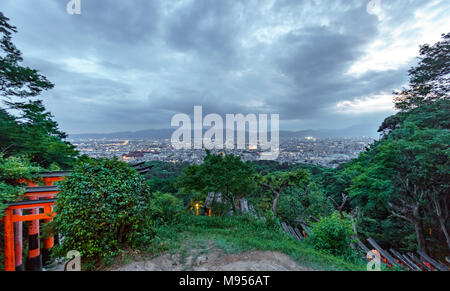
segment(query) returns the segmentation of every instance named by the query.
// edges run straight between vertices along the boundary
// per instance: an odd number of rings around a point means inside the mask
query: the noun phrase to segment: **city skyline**
[[[168,138],[138,139],[102,138],[104,139],[87,138],[89,139],[71,139],[71,141],[77,148],[80,152],[93,158],[111,158],[116,157],[124,161],[131,163],[158,161],[172,163],[178,163],[201,164],[206,154],[205,149],[186,148],[182,149],[175,149]],[[373,141],[373,139],[361,137],[357,138],[339,138],[291,137],[281,139],[279,153],[274,160],[281,164],[283,163],[296,164],[311,164],[325,167],[334,168],[357,157],[360,152],[365,150]],[[232,154],[238,156],[245,161],[257,161],[266,160],[264,150],[257,147],[253,147],[247,143],[245,149],[212,149],[211,152],[216,154],[221,153]]]

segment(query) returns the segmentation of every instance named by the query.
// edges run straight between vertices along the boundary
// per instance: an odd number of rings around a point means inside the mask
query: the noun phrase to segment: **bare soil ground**
[[[310,271],[310,269],[300,266],[288,256],[279,252],[261,251],[254,251],[239,253],[227,254],[209,244],[203,248],[190,249],[186,252],[182,252],[173,254],[167,254],[151,259],[139,261],[135,261],[121,266],[109,269],[115,271]]]
[[[309,271],[314,270],[299,265],[287,255],[279,252],[257,250],[253,251],[227,253],[224,249],[218,247],[214,241],[206,239],[202,239],[194,240],[187,236],[179,247],[171,253],[166,253],[156,257],[150,258],[137,251],[129,250],[123,256],[110,266],[98,270],[111,271]],[[55,262],[52,266],[45,267],[46,271],[64,271],[64,262]]]

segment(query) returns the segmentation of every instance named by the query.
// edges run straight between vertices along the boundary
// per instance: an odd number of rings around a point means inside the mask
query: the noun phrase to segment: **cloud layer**
[[[419,44],[436,42],[442,33],[450,32],[450,4],[444,0],[380,0],[381,6],[372,15],[365,9],[369,0],[338,1],[320,0],[301,1],[295,0],[262,1],[242,0],[184,0],[180,1],[118,0],[81,0],[82,6],[81,15],[66,14],[66,0],[1,0],[0,9],[20,31],[13,39],[24,54],[26,64],[38,69],[57,85],[54,89],[43,94],[42,98],[64,130],[70,133],[93,132],[106,132],[152,128],[169,128],[172,115],[179,112],[192,113],[194,105],[202,105],[205,113],[279,113],[283,129],[298,129],[341,128],[357,124],[377,124],[394,112],[389,97],[391,91],[407,84],[407,70],[415,61]]]

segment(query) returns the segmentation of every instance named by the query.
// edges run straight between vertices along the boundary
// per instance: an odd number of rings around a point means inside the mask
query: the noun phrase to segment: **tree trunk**
[[[423,229],[421,222],[422,221],[415,221],[414,224],[416,234],[417,246],[418,250],[425,252],[426,252],[425,241]]]
[[[423,228],[422,222],[423,220],[421,216],[420,210],[420,206],[417,202],[416,204],[413,208],[413,215],[414,219],[413,220],[415,228],[417,241],[418,246],[418,250],[425,252],[427,252],[426,250],[426,246]]]
[[[237,213],[235,202],[233,197],[232,196],[230,200],[231,202],[233,213],[235,216]]]
[[[450,237],[446,227],[445,219],[444,219],[440,217],[439,218],[439,222],[442,230],[444,234],[446,239],[447,245],[450,251]]]
[[[275,198],[273,202],[272,211],[274,215],[276,215],[277,209],[278,204],[280,196],[281,196],[281,192],[276,192],[276,194]]]
[[[449,234],[446,227],[446,222],[448,218],[448,211],[447,202],[445,198],[444,197],[443,202],[444,208],[442,207],[440,202],[439,195],[433,195],[432,197],[434,205],[435,205],[436,215],[438,218],[439,223],[443,233],[446,239],[447,245],[450,251],[450,239]]]

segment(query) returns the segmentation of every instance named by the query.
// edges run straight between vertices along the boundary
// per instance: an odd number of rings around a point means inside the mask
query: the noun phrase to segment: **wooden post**
[[[44,248],[42,254],[42,261],[44,266],[49,264],[51,261],[50,259],[51,251],[54,245],[54,238],[52,235],[51,237],[45,238],[44,241]],[[44,207],[44,213],[47,214],[51,214],[52,212],[51,206],[50,205]],[[53,218],[50,218],[45,220],[44,219],[44,223],[52,222]]]
[[[40,241],[39,237],[40,233],[39,228],[39,220],[33,220],[28,222],[28,238],[29,242],[28,257],[26,265],[26,269],[29,271],[42,271],[42,259],[40,253]],[[32,208],[32,215],[39,215],[39,208]],[[36,198],[32,200],[37,200]]]
[[[39,224],[39,220],[28,221],[28,256],[26,264],[26,271],[42,271],[42,259],[40,253]],[[30,211],[32,215],[39,215],[39,208],[34,208]],[[39,185],[32,181],[28,181],[28,187],[36,187]],[[30,200],[38,200],[38,198],[31,197]]]
[[[14,223],[14,228],[15,250],[15,270],[18,271],[23,271],[25,270],[23,262],[22,254],[23,250],[23,221],[19,221]],[[13,214],[21,216],[22,214],[22,209],[18,209],[13,211]]]
[[[44,240],[44,247],[42,255],[42,259],[43,265],[46,265],[50,263],[50,258],[51,250],[54,246],[55,240],[53,236],[50,237],[45,239]],[[54,182],[62,181],[65,180],[65,177],[45,177],[43,178],[45,186],[54,186]],[[52,221],[54,219],[50,219],[48,220],[44,220],[44,224]],[[51,207],[49,212],[48,212],[44,210],[45,213],[51,213]],[[55,198],[54,194],[51,198]]]
[[[15,262],[14,239],[14,226],[12,220],[13,210],[11,209],[6,209],[5,211],[4,224],[4,237],[5,259],[5,271],[15,271]]]

